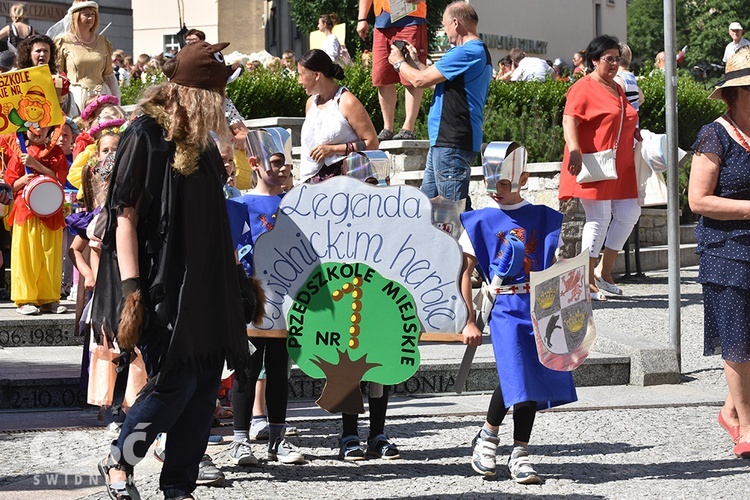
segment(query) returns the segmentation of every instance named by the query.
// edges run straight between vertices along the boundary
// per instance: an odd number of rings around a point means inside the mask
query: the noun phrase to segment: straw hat
[[[740,87],[750,85],[750,49],[740,49],[727,61],[725,71],[724,77],[715,85],[715,89],[709,97],[711,99],[722,99],[722,89],[729,87]]]

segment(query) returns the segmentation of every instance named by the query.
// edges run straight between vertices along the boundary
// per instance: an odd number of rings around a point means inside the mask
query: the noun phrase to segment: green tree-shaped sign
[[[323,408],[331,412],[362,413],[364,409],[359,386],[362,380],[387,384],[396,384],[411,377],[417,370],[420,360],[417,344],[420,332],[420,323],[416,313],[415,303],[410,293],[397,283],[384,277],[367,265],[330,262],[321,265],[313,271],[305,285],[299,290],[287,315],[289,330],[287,345],[291,357],[305,373],[314,378],[326,378],[326,384],[318,403]]]
[[[259,236],[254,249],[254,272],[263,285],[267,301],[263,321],[249,326],[249,336],[286,338],[291,357],[308,376],[327,380],[319,405],[331,412],[357,413],[364,411],[359,385],[362,380],[390,385],[404,382],[415,373],[420,362],[417,341],[426,334],[433,339],[460,333],[466,321],[467,311],[459,289],[462,253],[455,239],[432,224],[432,205],[423,192],[411,186],[374,186],[349,177],[339,176],[317,184],[297,186],[284,196],[277,213],[274,229]]]

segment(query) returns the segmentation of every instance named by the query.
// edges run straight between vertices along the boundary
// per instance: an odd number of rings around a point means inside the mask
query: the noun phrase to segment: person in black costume
[[[129,411],[117,441],[113,442],[110,455],[98,464],[111,499],[139,499],[133,479],[133,468],[146,454],[157,433],[170,433],[159,484],[166,498],[191,498],[201,459],[205,451],[224,361],[243,379],[250,366],[245,324],[263,314],[262,299],[238,272],[222,189],[227,175],[210,131],[224,140],[232,140],[223,115],[224,89],[231,70],[224,64],[220,51],[228,45],[199,42],[185,47],[178,55],[170,81],[149,90],[139,106],[136,118],[121,137],[104,212],[108,218],[93,307],[92,323],[95,334],[117,342],[123,351],[121,363],[127,363],[133,345],[141,350],[149,375],[149,382]]]

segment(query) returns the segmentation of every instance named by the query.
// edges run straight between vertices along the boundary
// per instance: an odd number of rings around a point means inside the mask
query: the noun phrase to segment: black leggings
[[[528,401],[513,405],[514,435],[514,441],[529,443],[531,432],[534,423],[536,412],[536,403],[532,401]],[[499,384],[492,396],[487,415],[487,422],[493,426],[500,426],[508,411],[505,405],[500,385]]]
[[[384,429],[388,400],[388,393],[391,386],[383,386],[383,395],[379,398],[374,398],[368,395],[369,417],[370,425],[368,440],[380,434],[384,434]],[[358,414],[350,414],[342,413],[342,437],[353,435],[358,436]],[[367,382],[361,382],[361,389],[364,394]]]
[[[267,380],[266,391],[266,399],[268,415],[268,422],[276,424],[285,424],[288,396],[288,353],[286,347],[286,339],[250,338],[256,349],[252,356],[252,362],[251,375],[248,380],[246,387],[240,388],[236,377],[232,388],[233,400],[233,418],[235,430],[249,430],[251,421],[256,389],[256,384],[265,359],[265,367]]]

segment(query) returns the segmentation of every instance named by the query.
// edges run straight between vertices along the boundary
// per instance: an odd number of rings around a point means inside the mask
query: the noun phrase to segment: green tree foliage
[[[321,15],[335,13],[340,23],[346,23],[346,45],[350,54],[357,52],[362,45],[362,41],[356,32],[358,5],[358,0],[289,0],[291,15],[300,32],[308,34],[318,29],[318,20]]]
[[[644,60],[653,60],[656,54],[664,49],[664,19],[663,0],[634,0],[627,6],[627,42],[633,53],[636,66],[640,66]],[[688,39],[685,28],[685,2],[676,1],[676,23],[678,30],[676,37],[679,48],[688,43]]]
[[[346,45],[350,54],[372,47],[372,31],[371,29],[367,41],[363,41],[356,32],[359,0],[289,0],[291,14],[299,30],[304,33],[309,33],[317,30],[317,24],[320,15],[325,14],[335,13],[341,23],[346,23]],[[427,12],[428,28],[428,40],[431,45],[435,38],[436,31],[442,29],[442,15],[445,8],[452,0],[429,0]],[[370,26],[374,26],[374,14],[371,8],[368,17]]]
[[[750,3],[745,0],[689,0],[676,2],[677,50],[688,44],[684,67],[691,68],[698,63],[711,63],[722,64],[724,49],[731,40],[728,34],[728,27],[731,22],[738,21],[745,26],[750,24]],[[627,11],[627,25],[628,41],[637,63],[651,59],[664,48],[663,0],[633,0],[629,5]]]
[[[693,0],[685,3],[687,19],[687,29],[690,47],[686,56],[686,61],[690,68],[697,62],[711,62],[722,64],[724,49],[731,39],[728,33],[728,27],[731,22],[738,21],[745,27],[750,23],[750,4],[745,0]]]

